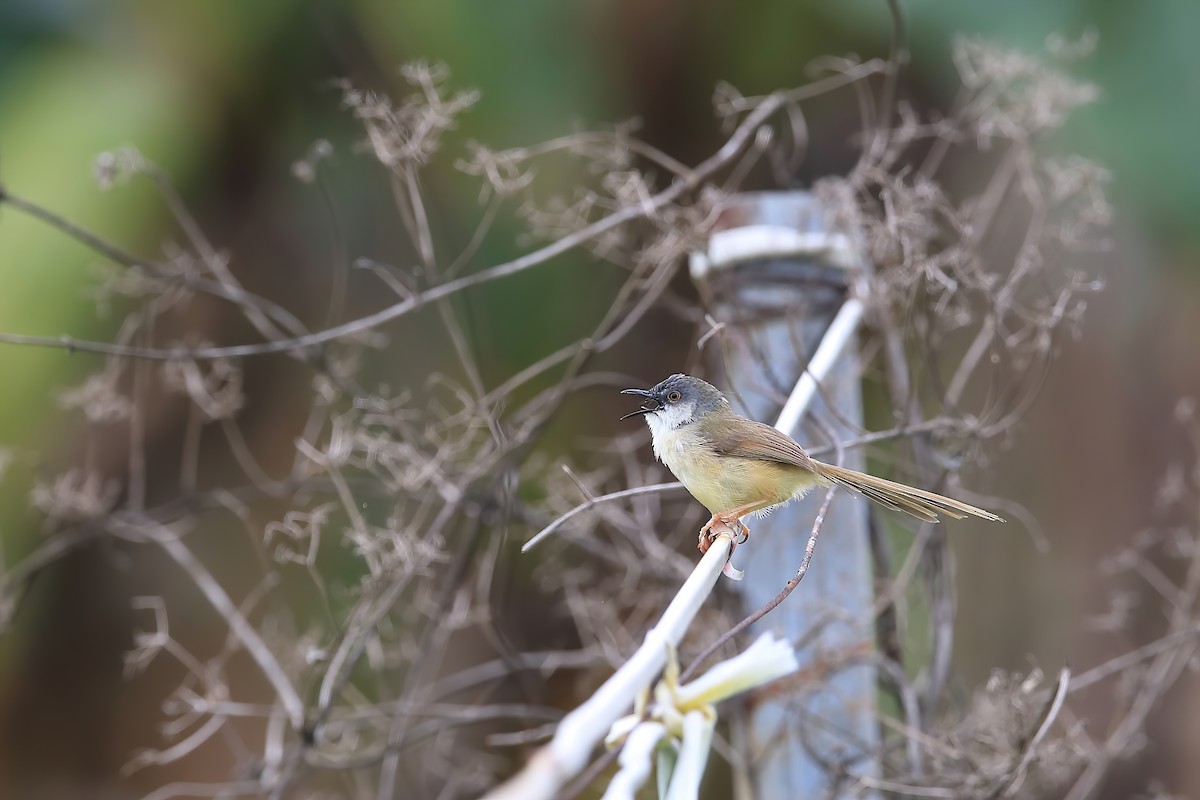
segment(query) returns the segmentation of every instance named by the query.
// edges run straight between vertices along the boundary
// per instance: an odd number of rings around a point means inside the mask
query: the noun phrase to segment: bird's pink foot
[[[730,512],[724,512],[716,514],[700,529],[698,540],[698,549],[704,554],[711,546],[718,534],[713,531],[714,526],[719,525],[733,529],[737,533],[739,538],[733,540],[733,548],[748,541],[749,533],[748,527],[738,519],[740,509]]]

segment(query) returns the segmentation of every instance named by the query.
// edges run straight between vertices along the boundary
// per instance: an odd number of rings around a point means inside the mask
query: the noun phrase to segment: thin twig
[[[751,625],[761,619],[785,600],[803,579],[809,568],[821,528],[835,492],[835,487],[830,487],[826,493],[813,524],[803,558],[794,576],[790,579],[776,596],[720,636],[695,658],[681,675],[680,680],[685,681],[695,674],[705,661],[718,651],[725,643],[731,640]]]
[[[1060,671],[1055,692],[1048,703],[1039,726],[1027,742],[1019,760],[1009,774],[989,796],[991,798],[1007,797],[1018,791],[1037,752],[1038,747],[1049,731],[1062,709],[1068,692],[1071,675],[1069,667],[1063,667]]]
[[[230,631],[238,639],[272,685],[294,729],[300,730],[304,723],[304,704],[283,667],[256,630],[248,621],[216,579],[183,542],[176,532],[147,521],[149,529],[137,524],[128,531],[137,535],[150,534],[150,539],[161,548],[182,568],[213,607],[229,625]]]

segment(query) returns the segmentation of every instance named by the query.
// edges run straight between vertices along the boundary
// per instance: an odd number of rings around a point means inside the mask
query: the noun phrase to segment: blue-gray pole
[[[873,648],[873,580],[866,500],[838,491],[826,516],[810,571],[785,602],[750,629],[751,637],[769,629],[801,646],[801,678],[790,690],[756,698],[745,709],[736,728],[747,770],[734,778],[739,800],[873,796],[835,772],[844,768],[858,775],[877,776],[880,733],[876,714],[877,670],[866,656]],[[706,251],[692,255],[691,271],[714,319],[724,328],[706,347],[721,349],[712,374],[743,414],[772,424],[843,302],[861,285],[865,262],[849,237],[830,231],[818,200],[806,191],[738,194],[723,213]],[[783,588],[799,567],[824,491],[813,491],[805,500],[777,510],[765,519],[748,518],[751,540],[735,552],[734,563],[746,573],[737,588],[748,612],[762,606]],[[844,440],[860,434],[862,423],[860,368],[855,336],[822,382],[809,414],[798,430],[786,430],[804,445],[826,444],[830,433]],[[843,465],[862,470],[862,454],[848,449]],[[846,791],[830,792],[840,778]],[[827,426],[814,426],[812,416],[817,415]]]

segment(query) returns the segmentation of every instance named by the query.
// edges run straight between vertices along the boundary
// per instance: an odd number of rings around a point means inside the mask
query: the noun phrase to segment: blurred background
[[[0,185],[139,253],[157,254],[182,235],[159,196],[143,182],[105,192],[94,179],[96,155],[131,144],[160,167],[245,285],[317,323],[328,298],[328,263],[347,254],[395,262],[410,253],[380,166],[357,147],[362,128],[340,104],[338,78],[389,92],[399,86],[398,65],[422,58],[447,64],[452,86],[478,89],[482,98],[449,136],[450,149],[475,139],[497,149],[528,144],[583,128],[639,117],[641,138],[686,163],[697,163],[723,140],[710,103],[719,80],[750,96],[805,83],[810,60],[827,55],[886,56],[893,25],[882,0],[707,2],[660,0],[473,2],[116,2],[10,0],[0,5]],[[956,656],[959,682],[976,686],[994,669],[1091,665],[1155,635],[1163,616],[1153,601],[1132,608],[1133,623],[1118,636],[1098,635],[1088,621],[1111,610],[1115,588],[1097,577],[1108,560],[1154,520],[1169,466],[1187,454],[1186,436],[1174,420],[1180,399],[1200,392],[1200,165],[1200,67],[1193,56],[1200,6],[1191,0],[917,1],[904,3],[911,54],[901,93],[923,109],[949,108],[957,91],[949,44],[956,33],[979,34],[1005,46],[1040,53],[1049,36],[1097,35],[1095,54],[1070,68],[1102,92],[1046,147],[1091,158],[1112,170],[1113,246],[1085,267],[1108,286],[1091,300],[1080,338],[1065,343],[1036,403],[981,489],[1026,505],[1052,546],[1041,554],[1021,531],[954,539],[960,604]],[[133,641],[130,596],[152,592],[156,579],[140,560],[98,545],[81,550],[40,573],[0,642],[0,778],[19,796],[137,797],[163,782],[165,771],[118,774],[131,753],[156,741],[164,685],[122,680],[122,655]],[[67,423],[52,398],[100,365],[93,356],[0,344],[0,470],[0,543],[5,567],[36,548],[48,531],[27,500],[33,481],[81,458],[78,422]],[[0,331],[112,340],[122,316],[95,294],[99,258],[59,232],[0,205]],[[475,343],[490,385],[594,326],[615,284],[603,271],[573,269],[565,261],[462,299],[481,327],[522,303],[523,321]],[[1145,791],[1152,775],[1180,797],[1200,797],[1200,682],[1184,681],[1152,720],[1150,746],[1113,770],[1102,796],[1121,799]],[[295,427],[304,420],[296,365],[263,359],[248,374],[242,428],[266,470],[287,468]],[[664,311],[651,311],[636,342],[607,355],[602,363],[649,383],[679,368],[690,347],[689,330]],[[846,98],[810,111],[811,140],[799,184],[851,168],[857,111]],[[446,241],[469,239],[483,213],[474,185],[444,160],[429,167],[428,198]],[[611,397],[576,403],[550,433],[565,450],[577,436],[609,432]],[[178,421],[164,406],[147,431],[150,466],[177,462]],[[492,265],[524,252],[517,221],[500,217],[475,260]],[[333,144],[324,193],[295,179],[291,168],[319,138]],[[376,360],[376,378],[402,387],[409,373],[443,356],[410,344],[391,362]],[[218,342],[245,341],[251,333],[214,313],[191,321]],[[172,621],[193,637],[225,635],[184,614]],[[351,288],[351,314],[378,307],[370,291]],[[88,456],[118,464],[127,457],[116,443]],[[566,168],[538,179],[563,187],[577,178]],[[1094,724],[1104,726],[1105,696],[1096,695]],[[172,778],[204,776],[205,766],[192,764]],[[683,271],[674,290],[690,293]]]

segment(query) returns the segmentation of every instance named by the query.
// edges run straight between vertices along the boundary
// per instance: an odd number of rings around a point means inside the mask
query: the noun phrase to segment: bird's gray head
[[[693,422],[714,411],[727,411],[730,404],[716,387],[700,379],[684,374],[674,374],[662,381],[651,389],[625,389],[621,393],[637,395],[644,398],[643,407],[620,418],[625,419],[639,415],[644,416],[652,432],[657,433],[660,429],[673,430]]]

